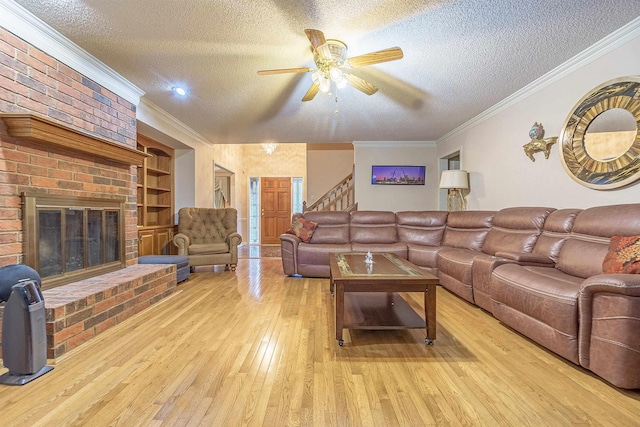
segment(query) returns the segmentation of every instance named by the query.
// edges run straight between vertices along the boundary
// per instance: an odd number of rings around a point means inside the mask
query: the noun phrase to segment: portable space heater
[[[4,365],[10,371],[0,376],[0,384],[15,385],[23,385],[54,369],[46,364],[46,333],[44,299],[40,289],[41,279],[38,273],[30,267],[23,265],[11,265],[0,268],[0,301],[5,301],[2,328],[2,356]]]

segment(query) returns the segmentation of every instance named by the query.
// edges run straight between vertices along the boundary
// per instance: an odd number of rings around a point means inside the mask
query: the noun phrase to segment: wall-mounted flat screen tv
[[[372,168],[372,172],[371,183],[374,185],[425,185],[425,166],[398,166],[374,165]]]

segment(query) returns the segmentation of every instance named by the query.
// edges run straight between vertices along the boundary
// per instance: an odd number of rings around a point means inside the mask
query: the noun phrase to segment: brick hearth
[[[161,265],[146,264],[131,266],[118,271],[44,291],[47,335],[47,359],[55,359],[85,342],[173,293],[176,288],[176,269],[174,264]]]

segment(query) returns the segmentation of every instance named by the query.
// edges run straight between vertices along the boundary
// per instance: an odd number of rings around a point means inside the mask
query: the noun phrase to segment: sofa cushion
[[[203,243],[199,244],[192,244],[188,247],[188,251],[189,255],[201,255],[214,254],[229,253],[229,246],[225,243]]]
[[[553,261],[554,263],[558,261],[560,250],[569,236],[576,218],[581,209],[561,209],[553,212],[549,215],[545,221],[542,233],[537,240],[532,253],[541,255],[546,257]]]
[[[332,244],[300,243],[298,246],[298,251],[297,260],[299,265],[324,265],[329,266],[329,254],[332,253],[351,252],[351,245]]]
[[[412,263],[421,267],[426,267],[437,273],[437,256],[442,247],[438,246],[426,246],[419,244],[407,243],[408,254],[407,259]]]
[[[310,242],[314,244],[350,244],[349,237],[349,229],[350,213],[341,211],[314,211],[304,213],[303,218],[316,222],[318,225],[311,238]]]
[[[610,242],[609,249],[603,262],[603,272],[609,274],[636,274],[640,273],[640,236],[612,236]]]
[[[582,280],[581,278],[566,274],[554,268],[529,266],[523,266],[509,263],[498,266],[493,270],[490,288],[493,315],[499,320],[542,345],[577,364],[578,360],[578,297]]]
[[[397,242],[396,216],[394,212],[384,211],[356,211],[351,214],[350,235],[351,243],[378,244],[389,244]]]
[[[439,246],[442,240],[446,223],[448,212],[436,211],[406,211],[396,213],[397,230],[399,241],[427,246]]]
[[[556,209],[544,207],[519,207],[515,208],[506,208],[499,211],[494,215],[491,228],[483,245],[482,250],[485,254],[494,255],[497,251],[518,252],[531,252],[542,229],[546,218]]]
[[[483,245],[490,228],[495,212],[489,211],[459,211],[457,212],[452,212],[448,215],[447,222],[443,238],[442,246],[457,248],[465,248],[480,251]]]
[[[317,227],[318,224],[316,222],[300,217],[293,219],[291,229],[287,231],[288,234],[292,234],[300,238],[303,242],[308,243]]]

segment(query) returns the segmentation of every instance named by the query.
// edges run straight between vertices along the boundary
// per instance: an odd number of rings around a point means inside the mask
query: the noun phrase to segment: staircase
[[[350,174],[312,204],[307,207],[306,200],[303,204],[303,212],[312,211],[348,211],[348,212],[357,210],[357,203],[355,203],[355,196],[353,174],[353,172]]]

